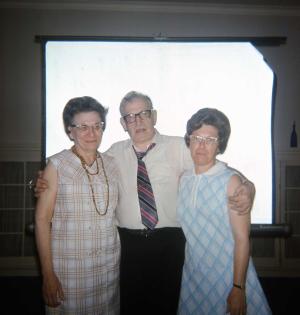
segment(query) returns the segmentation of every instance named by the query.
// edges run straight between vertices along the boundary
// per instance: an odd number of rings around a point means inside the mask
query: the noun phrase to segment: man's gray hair
[[[125,95],[121,101],[119,109],[122,117],[124,113],[124,107],[129,103],[135,99],[140,99],[144,101],[148,104],[149,108],[149,109],[153,109],[153,105],[151,100],[150,97],[140,92],[134,91],[130,91]]]

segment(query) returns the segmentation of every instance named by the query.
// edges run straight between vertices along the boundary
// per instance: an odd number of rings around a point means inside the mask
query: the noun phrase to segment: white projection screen
[[[94,97],[108,109],[107,126],[100,149],[103,153],[112,143],[129,137],[120,126],[119,103],[123,96],[131,90],[139,91],[149,95],[158,114],[157,130],[162,134],[183,136],[185,132],[186,122],[198,109],[205,107],[217,108],[225,113],[231,121],[232,132],[226,153],[217,157],[239,170],[256,185],[256,195],[250,223],[259,224],[272,224],[273,201],[272,110],[272,102],[274,73],[266,63],[261,53],[250,42],[219,42],[141,41],[74,41],[52,40],[46,42],[44,47],[45,69],[44,149],[44,156],[47,157],[65,148],[70,148],[72,144],[64,132],[62,120],[62,110],[68,100],[74,97],[88,95]]]

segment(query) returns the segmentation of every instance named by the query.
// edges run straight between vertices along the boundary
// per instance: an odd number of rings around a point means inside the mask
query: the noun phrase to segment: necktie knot
[[[147,151],[145,152],[136,152],[135,150],[136,155],[138,160],[142,160],[143,158],[147,153]]]
[[[138,152],[134,149],[136,155],[138,160],[142,160],[145,155],[155,146],[155,143],[152,143],[148,148],[146,151],[142,152]]]

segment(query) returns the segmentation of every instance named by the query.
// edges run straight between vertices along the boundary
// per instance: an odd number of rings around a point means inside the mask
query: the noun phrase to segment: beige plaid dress
[[[62,285],[66,300],[57,308],[46,307],[46,314],[70,314],[74,315],[105,314],[119,314],[119,270],[120,248],[119,238],[115,222],[115,211],[118,195],[117,183],[118,175],[113,159],[101,153],[109,183],[109,206],[106,215],[98,215],[93,202],[91,189],[86,172],[81,165],[79,158],[73,154],[71,150],[65,150],[49,158],[57,170],[58,176],[58,191],[52,223],[51,238],[54,269]],[[98,175],[90,176],[92,183],[97,207],[101,212],[105,212],[105,201],[108,196],[106,182],[99,157],[98,159],[100,171]],[[97,169],[96,162],[90,167],[90,173],[95,173]]]

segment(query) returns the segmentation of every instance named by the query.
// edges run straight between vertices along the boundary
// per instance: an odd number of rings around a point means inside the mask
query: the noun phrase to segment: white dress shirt
[[[187,170],[193,167],[189,149],[187,148],[183,138],[179,137],[160,135],[157,131],[153,140],[156,145],[147,154],[143,159],[145,163],[154,194],[158,215],[158,220],[157,228],[166,227],[179,227],[176,214],[176,208],[179,180],[182,173]],[[119,197],[116,214],[117,218],[117,222],[119,226],[131,229],[142,229],[146,227],[141,223],[140,209],[137,191],[137,158],[132,146],[133,142],[130,139],[118,142],[112,145],[106,153],[113,157],[119,169],[120,176],[119,189]]]

